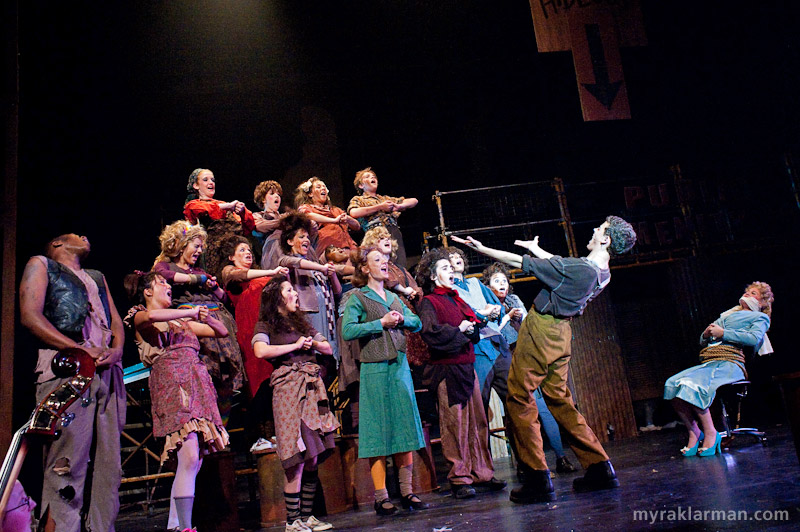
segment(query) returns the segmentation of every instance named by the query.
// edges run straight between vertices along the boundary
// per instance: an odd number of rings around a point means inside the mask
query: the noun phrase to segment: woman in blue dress
[[[716,431],[709,409],[719,386],[746,379],[745,355],[757,352],[761,348],[770,325],[771,307],[774,298],[771,288],[767,283],[755,282],[748,286],[736,306],[724,312],[702,332],[700,341],[703,348],[700,353],[701,364],[690,368],[670,377],[665,384],[664,399],[671,400],[676,411],[688,430],[688,444],[680,450],[684,456],[711,456],[721,451],[721,435]]]
[[[393,455],[398,474],[403,507],[409,509],[423,509],[428,506],[412,492],[413,451],[424,447],[425,443],[409,366],[406,358],[404,329],[416,332],[421,329],[421,321],[399,298],[383,285],[389,277],[389,258],[376,247],[363,247],[352,253],[352,260],[355,270],[352,282],[357,288],[345,303],[342,321],[342,338],[347,341],[358,340],[360,345],[359,444],[358,458],[368,458],[375,491],[375,512],[380,515],[390,515],[397,511],[389,499],[386,487],[386,456]]]

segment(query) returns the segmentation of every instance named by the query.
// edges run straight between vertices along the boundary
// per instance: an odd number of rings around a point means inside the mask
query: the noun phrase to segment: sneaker
[[[315,532],[320,532],[332,529],[333,525],[330,523],[322,521],[318,519],[312,515],[313,516],[309,516],[305,523],[308,528]]]
[[[310,532],[311,530],[305,523],[305,522],[300,519],[295,519],[291,524],[287,521],[285,529],[285,532]]]
[[[250,451],[252,453],[258,451],[273,449],[275,447],[272,442],[263,438],[260,438],[251,446]]]

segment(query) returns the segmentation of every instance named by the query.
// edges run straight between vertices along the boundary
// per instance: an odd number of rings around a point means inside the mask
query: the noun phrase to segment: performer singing
[[[480,339],[475,345],[475,370],[487,411],[492,386],[496,389],[501,399],[505,404],[506,390],[506,382],[511,356],[507,341],[500,331],[500,325],[504,316],[502,305],[490,301],[492,297],[491,290],[474,277],[465,278],[464,273],[467,268],[467,258],[461,250],[451,246],[448,250],[454,275],[454,287],[461,299],[465,301],[482,320],[483,324],[479,329]]]
[[[184,216],[192,225],[201,224],[207,229],[208,234],[205,261],[205,269],[215,276],[219,276],[222,265],[217,261],[221,256],[218,249],[226,238],[235,234],[247,236],[256,228],[252,212],[246,208],[243,202],[238,201],[224,202],[214,198],[216,190],[215,176],[209,169],[197,168],[190,174],[187,186],[188,195],[184,208]]]
[[[430,353],[430,362],[425,368],[424,383],[438,398],[440,424],[443,456],[450,467],[448,477],[454,498],[470,498],[476,495],[476,487],[493,491],[504,489],[506,482],[494,478],[494,468],[488,445],[488,425],[480,394],[480,388],[474,368],[475,356],[473,344],[479,341],[479,331],[482,321],[454,290],[454,275],[448,250],[444,248],[436,248],[425,253],[420,260],[417,272],[417,282],[427,295],[423,298],[418,307],[423,326],[421,336],[428,345]]]
[[[405,337],[401,329],[420,331],[420,320],[398,297],[386,289],[385,282],[389,277],[388,256],[376,247],[364,247],[356,250],[352,255],[355,271],[352,281],[357,288],[345,304],[342,322],[342,338],[347,341],[359,340],[360,351],[359,442],[359,458],[369,458],[371,473],[375,491],[374,509],[378,515],[391,515],[397,511],[390,501],[386,487],[386,457],[392,454],[399,471],[399,480],[403,509],[423,509],[427,507],[412,490],[413,451],[424,447],[425,443],[410,370],[405,353]]]
[[[234,313],[237,327],[236,336],[243,358],[250,404],[247,409],[248,415],[248,429],[255,442],[250,452],[272,447],[269,439],[274,433],[271,428],[271,389],[268,383],[272,370],[272,365],[255,357],[251,341],[255,326],[259,319],[262,290],[272,276],[288,274],[288,268],[279,267],[269,270],[253,268],[254,258],[248,239],[239,235],[234,235],[222,243],[221,251],[226,258],[226,262],[222,269],[222,285],[234,306]]]
[[[326,248],[332,245],[349,251],[357,249],[357,245],[350,235],[348,230],[359,230],[360,226],[357,220],[347,214],[340,208],[332,205],[325,183],[317,177],[313,177],[298,186],[295,197],[295,206],[298,211],[306,215],[312,220],[318,224],[318,236],[315,245],[315,250],[318,256],[322,256]]]
[[[225,291],[217,284],[216,278],[196,266],[205,246],[207,235],[202,226],[193,225],[182,219],[165,227],[160,236],[161,254],[156,258],[152,269],[172,284],[173,305],[184,308],[200,305],[208,307],[213,317],[221,321],[230,333],[228,337],[203,337],[200,341],[201,347],[200,356],[213,380],[218,396],[218,405],[223,422],[226,424],[232,407],[233,392],[243,387],[244,375],[242,356],[236,337],[237,329],[233,318],[223,304],[226,299]]]
[[[327,395],[316,359],[316,354],[331,355],[333,351],[329,342],[309,322],[305,314],[300,310],[298,294],[286,276],[276,276],[267,283],[262,296],[261,321],[257,324],[252,341],[256,357],[270,361],[275,368],[270,380],[273,390],[273,410],[278,447],[277,453],[285,472],[286,484],[284,493],[287,515],[286,532],[321,531],[331,529],[332,525],[313,516],[312,512],[318,477],[318,460],[334,447],[333,435],[339,424],[329,407]]]
[[[413,310],[424,294],[409,271],[395,264],[399,245],[384,226],[377,226],[366,232],[361,243],[361,247],[376,247],[389,258],[388,267],[388,278],[384,284],[388,288],[399,295],[404,304]]]
[[[280,212],[282,197],[282,187],[278,182],[271,180],[267,180],[259,183],[254,190],[254,202],[261,210],[253,213],[255,224],[255,228],[252,233],[259,245],[258,251],[259,255],[263,252],[262,248],[266,239],[271,233],[277,229],[283,216]]]
[[[291,213],[284,218],[280,227],[280,245],[282,252],[278,260],[278,265],[289,268],[289,276],[294,287],[298,294],[298,303],[300,310],[307,313],[312,325],[326,337],[331,344],[334,356],[338,361],[338,347],[336,343],[336,335],[335,296],[341,294],[341,286],[333,264],[321,264],[315,260],[310,240],[311,220],[301,213]]]
[[[195,493],[195,481],[205,454],[224,449],[230,438],[223,427],[216,401],[216,393],[207,369],[199,357],[200,344],[197,337],[226,337],[228,332],[223,323],[211,316],[207,307],[199,306],[182,309],[170,309],[172,301],[172,288],[162,276],[154,272],[132,274],[126,277],[125,286],[130,298],[138,303],[128,314],[125,321],[136,330],[136,341],[141,354],[158,354],[154,357],[144,357],[144,361],[152,366],[149,380],[154,436],[165,440],[160,463],[177,458],[177,466],[170,497],[170,513],[177,516],[180,531],[192,530],[192,511]]]
[[[354,185],[359,194],[351,199],[346,212],[358,221],[365,233],[371,228],[382,225],[388,229],[392,236],[398,243],[396,264],[404,268],[407,267],[405,249],[402,234],[399,228],[397,220],[401,212],[416,206],[418,202],[417,198],[394,197],[377,194],[378,183],[377,174],[368,167],[357,172],[355,176]]]
[[[629,251],[635,243],[636,235],[631,225],[617,216],[609,216],[595,231],[587,247],[590,253],[584,258],[561,257],[546,252],[539,246],[538,239],[514,242],[533,253],[523,256],[487,247],[471,237],[464,239],[453,237],[454,241],[465,244],[479,252],[536,276],[543,286],[521,328],[508,377],[508,402],[509,420],[525,475],[524,485],[511,491],[511,501],[518,503],[555,501],[555,494],[543,450],[538,411],[533,392],[540,387],[546,403],[561,427],[569,433],[571,446],[586,471],[585,476],[574,480],[573,486],[576,491],[588,491],[618,487],[619,481],[608,457],[594,433],[576,409],[567,385],[572,334],[570,319],[583,313],[587,304],[603,290],[610,280],[609,260],[612,253],[616,255]]]
[[[20,305],[21,321],[41,343],[36,366],[36,402],[41,402],[48,394],[68,380],[56,378],[49,366],[58,349],[81,347],[95,359],[97,368],[89,390],[66,411],[75,416],[69,426],[63,429],[61,437],[45,446],[44,475],[42,497],[42,519],[50,530],[77,532],[81,530],[112,531],[119,508],[118,490],[121,476],[120,453],[120,432],[125,423],[126,399],[121,362],[124,340],[123,326],[104,277],[100,272],[81,267],[91,249],[88,238],[75,234],[66,234],[55,238],[47,244],[45,256],[34,256],[27,262],[20,286]]]
[[[701,364],[687,369],[669,378],[665,384],[664,399],[671,400],[674,407],[689,432],[689,441],[681,451],[684,456],[711,456],[721,451],[721,436],[716,430],[709,409],[718,388],[722,385],[746,379],[745,355],[759,351],[766,342],[766,333],[770,325],[771,310],[774,299],[770,285],[763,282],[754,282],[745,289],[738,305],[724,312],[702,332],[700,342],[703,347],[700,353]],[[698,425],[698,420],[702,426],[702,433]],[[772,352],[770,347],[764,354]]]

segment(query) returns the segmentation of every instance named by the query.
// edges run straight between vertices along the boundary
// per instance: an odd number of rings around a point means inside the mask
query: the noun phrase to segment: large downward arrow
[[[585,28],[594,77],[596,83],[583,83],[582,85],[605,107],[610,111],[623,81],[609,82],[608,66],[598,24],[586,24]]]

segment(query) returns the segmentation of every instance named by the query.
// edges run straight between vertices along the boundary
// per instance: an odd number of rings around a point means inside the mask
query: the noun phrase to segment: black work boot
[[[556,497],[549,470],[534,470],[524,465],[523,470],[524,477],[523,486],[511,490],[510,500],[515,503],[522,504],[526,504],[538,502],[548,502],[555,501]]]
[[[584,476],[574,480],[573,485],[574,490],[578,492],[585,492],[608,489],[619,487],[619,482],[613,467],[610,461],[603,461],[591,465],[587,468]]]

